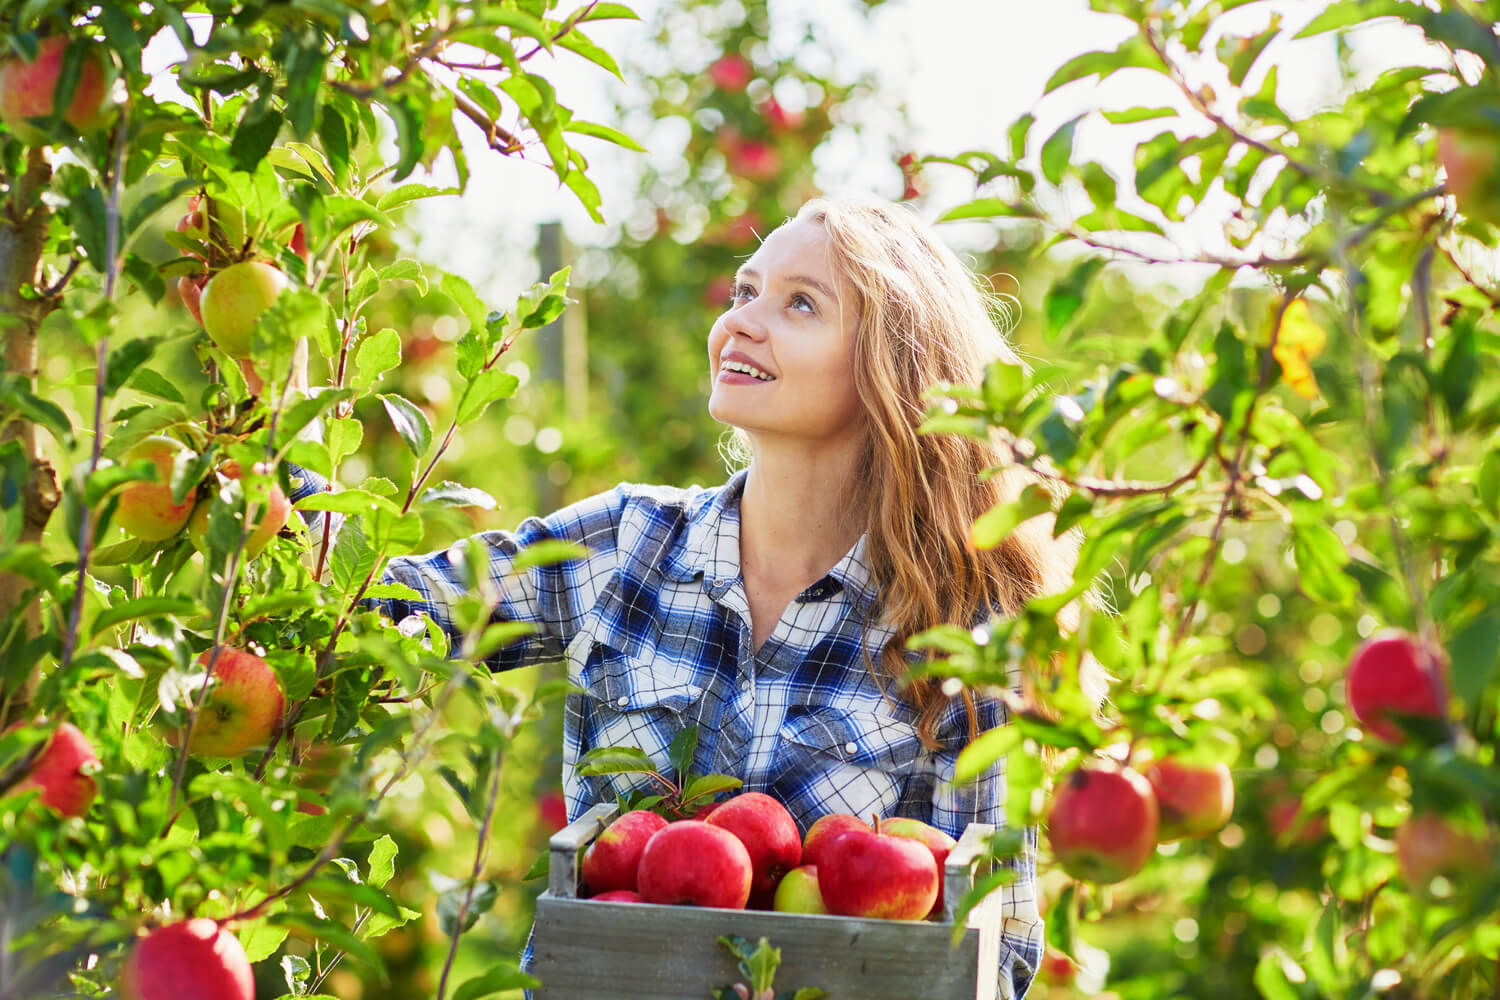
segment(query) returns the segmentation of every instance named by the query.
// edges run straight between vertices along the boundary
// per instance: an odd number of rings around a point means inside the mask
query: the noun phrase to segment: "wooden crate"
[[[944,881],[945,914],[942,921],[899,921],[832,916],[593,901],[579,899],[579,853],[610,823],[617,811],[615,804],[601,804],[551,838],[549,888],[537,901],[533,972],[544,984],[535,993],[537,1000],[680,1000],[709,1000],[714,988],[742,980],[734,959],[716,940],[721,935],[741,935],[753,944],[763,936],[781,951],[782,963],[776,977],[778,989],[821,987],[835,1000],[996,1000],[1001,921],[997,899],[992,896],[971,913],[958,947],[950,946],[954,907],[975,877],[971,868],[993,827],[971,823],[947,860]]]

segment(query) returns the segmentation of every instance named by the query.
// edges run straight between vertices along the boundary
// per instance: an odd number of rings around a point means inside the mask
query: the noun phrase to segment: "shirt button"
[[[858,748],[856,743],[852,742],[847,742],[844,748],[847,754],[853,754],[857,752]]]
[[[628,696],[620,696],[617,700],[617,705],[622,708],[628,705]]]
[[[751,688],[751,681],[747,679],[742,681],[740,686],[742,691],[748,692]]]

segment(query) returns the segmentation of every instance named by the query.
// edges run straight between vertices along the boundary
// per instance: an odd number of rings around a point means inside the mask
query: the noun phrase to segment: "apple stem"
[[[881,818],[878,813],[876,814],[872,814],[872,827],[876,835],[880,835],[881,831]]]

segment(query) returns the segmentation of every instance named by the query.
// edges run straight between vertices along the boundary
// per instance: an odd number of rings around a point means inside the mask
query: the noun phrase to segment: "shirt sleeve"
[[[618,488],[568,506],[546,517],[527,518],[514,530],[486,531],[437,552],[391,558],[384,570],[380,582],[402,584],[414,591],[416,596],[379,598],[365,602],[398,623],[414,615],[428,617],[440,627],[454,650],[463,638],[453,613],[469,578],[462,560],[480,558],[499,598],[491,622],[521,621],[536,626],[533,632],[505,646],[486,661],[492,669],[503,670],[558,659],[617,567],[617,536],[625,494]],[[529,546],[546,541],[565,541],[585,546],[588,554],[576,559],[513,571],[516,556]],[[293,483],[293,501],[327,487],[320,477],[305,470],[295,471],[302,481]],[[310,512],[309,531],[315,533],[324,521],[318,512]]]
[[[1000,965],[998,971],[998,996],[1004,1000],[1017,1000],[1026,994],[1040,964],[1043,951],[1043,923],[1038,909],[1035,882],[1036,828],[1026,828],[1020,855],[1006,863],[1016,874],[1015,880],[998,890],[1001,918]],[[950,739],[933,755],[937,781],[933,784],[932,824],[958,837],[969,822],[991,823],[998,829],[1007,826],[1005,763],[1003,756],[972,782],[955,783],[957,757],[966,740]],[[980,698],[977,705],[980,732],[1008,723],[1004,707],[997,700]],[[968,734],[967,713],[958,701],[949,717],[958,731]]]

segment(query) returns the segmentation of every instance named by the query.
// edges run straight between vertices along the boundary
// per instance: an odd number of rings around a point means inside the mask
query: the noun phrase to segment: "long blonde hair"
[[[917,730],[930,746],[949,699],[932,677],[908,678],[907,639],[937,623],[977,624],[993,614],[1014,615],[1029,598],[1068,589],[1079,549],[1075,536],[1053,539],[1051,517],[1034,517],[992,550],[976,550],[969,542],[972,522],[997,503],[1014,499],[1031,478],[1013,466],[996,476],[981,475],[1003,463],[990,443],[955,434],[918,434],[925,415],[924,393],[938,383],[979,384],[990,361],[1021,362],[995,320],[1012,316],[1008,303],[981,287],[972,272],[909,210],[889,203],[815,199],[802,206],[795,219],[819,224],[827,235],[833,271],[854,291],[857,325],[854,350],[856,391],[866,414],[869,432],[858,490],[867,512],[867,553],[881,596],[874,613],[895,631],[881,653],[880,671],[903,686],[903,697],[918,711]],[[965,691],[971,725],[974,729],[973,702]]]

